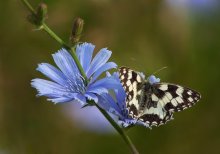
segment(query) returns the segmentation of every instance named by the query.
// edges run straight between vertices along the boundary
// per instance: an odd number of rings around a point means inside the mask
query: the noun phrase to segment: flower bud
[[[44,3],[40,3],[38,7],[37,8],[36,17],[37,15],[39,25],[41,25],[45,20],[45,18],[46,20],[48,16],[47,15],[47,5]]]
[[[73,44],[77,44],[75,43],[79,42],[81,35],[81,34],[83,30],[84,23],[83,19],[79,18],[76,18],[74,21],[72,30],[70,39]]]
[[[36,13],[33,13],[29,15],[28,16],[27,18],[29,22],[33,24],[38,27],[40,27],[44,22],[47,17],[47,5],[43,3],[40,3],[37,8]]]

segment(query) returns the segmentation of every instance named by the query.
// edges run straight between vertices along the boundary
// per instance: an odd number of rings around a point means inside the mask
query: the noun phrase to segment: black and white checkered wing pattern
[[[144,80],[142,76],[138,73],[134,71],[129,68],[125,67],[121,67],[120,69],[119,67],[119,77],[122,85],[125,91],[127,96],[126,99],[126,106],[128,110],[130,116],[133,117],[133,118],[138,116],[139,102],[138,97],[140,96],[141,92],[141,85],[143,84]]]
[[[150,126],[158,126],[164,124],[168,121],[173,119],[173,113],[176,112],[181,111],[192,106],[201,99],[201,95],[194,90],[179,85],[167,83],[155,83],[151,84],[147,81],[144,78],[140,73],[126,67],[121,67],[119,70],[119,77],[121,81],[123,87],[127,95],[126,102],[126,106],[128,110],[130,116],[144,122]]]
[[[199,93],[194,90],[177,85],[173,84],[163,83],[156,83],[151,86],[151,91],[148,95],[151,97],[148,102],[149,105],[146,107],[143,113],[138,119],[146,123],[150,126],[158,126],[164,124],[168,121],[172,120],[173,113],[176,112],[181,111],[192,106],[197,102],[198,102],[201,97]]]
[[[153,85],[154,89],[154,94],[152,94],[152,99],[158,101],[158,103],[160,103],[166,111],[175,112],[181,111],[187,108],[191,107],[197,102],[201,99],[201,95],[197,92],[194,90],[178,85],[166,83],[158,83]]]

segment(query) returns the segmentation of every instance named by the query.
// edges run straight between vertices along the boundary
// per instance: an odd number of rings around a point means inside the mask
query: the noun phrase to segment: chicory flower
[[[119,83],[111,76],[100,79],[98,79],[101,74],[109,69],[116,68],[116,64],[113,62],[107,62],[111,55],[111,51],[104,48],[99,51],[93,59],[92,57],[95,46],[89,43],[84,43],[80,45],[77,45],[76,50],[76,54],[80,62],[87,77],[89,82],[85,84],[85,80],[82,76],[72,56],[66,49],[62,49],[52,55],[55,63],[59,67],[57,68],[47,63],[43,63],[39,64],[37,70],[43,74],[51,80],[39,79],[40,78],[33,79],[31,83],[32,87],[36,88],[38,92],[38,96],[46,96],[50,102],[59,103],[74,101],[80,102],[82,105],[86,105],[87,100],[92,100],[97,103],[98,101],[98,96],[104,93],[108,93],[108,89],[117,89]]]

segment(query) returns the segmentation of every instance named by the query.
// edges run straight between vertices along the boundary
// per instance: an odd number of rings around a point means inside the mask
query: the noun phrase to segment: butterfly
[[[176,84],[166,83],[162,83],[158,81],[160,80],[154,77],[156,76],[150,76],[146,80],[144,74],[135,71],[127,67],[120,67],[119,70],[119,75],[120,81],[126,93],[126,107],[128,111],[129,117],[134,119],[139,120],[150,126],[148,127],[154,126],[158,126],[164,124],[168,121],[173,120],[173,113],[181,111],[192,106],[201,99],[200,93],[194,90]]]

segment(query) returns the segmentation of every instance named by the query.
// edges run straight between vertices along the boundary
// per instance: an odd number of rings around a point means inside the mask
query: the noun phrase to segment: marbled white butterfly
[[[168,121],[172,119],[173,113],[176,112],[181,111],[192,106],[201,99],[201,95],[194,90],[174,84],[166,83],[161,83],[158,81],[151,81],[148,77],[147,81],[144,76],[144,75],[129,68],[125,67],[121,67],[119,70],[119,77],[123,87],[126,93],[126,107],[129,113],[129,116],[135,119],[140,120],[144,122],[150,126],[158,126],[164,124]],[[157,79],[153,76],[150,76],[155,79]]]

